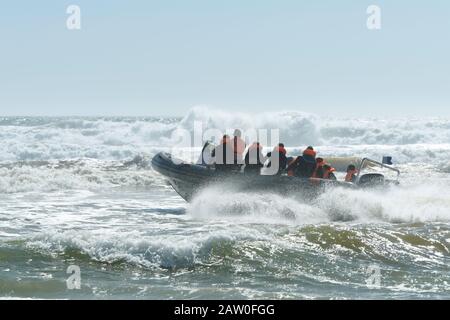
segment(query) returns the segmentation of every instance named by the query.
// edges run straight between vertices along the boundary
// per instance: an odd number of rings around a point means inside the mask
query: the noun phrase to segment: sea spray
[[[92,299],[119,298],[168,299],[268,299],[429,298],[446,299],[450,294],[449,162],[450,156],[449,121],[442,119],[332,119],[294,112],[278,112],[255,114],[226,114],[209,109],[194,109],[184,118],[62,118],[22,117],[0,119],[0,258],[0,297],[64,299],[69,298]],[[149,160],[157,152],[170,149],[172,132],[178,128],[190,129],[190,123],[204,119],[208,127],[231,128],[281,128],[290,155],[299,155],[309,141],[313,143],[321,156],[367,156],[379,161],[383,155],[393,156],[394,164],[402,170],[401,185],[382,191],[330,189],[309,203],[294,195],[277,195],[266,193],[238,192],[229,188],[213,188],[202,191],[188,204],[167,184],[163,177],[152,170]],[[69,265],[79,265],[82,277],[82,290],[66,290],[66,270]],[[381,287],[375,290],[367,286],[368,269],[377,267],[379,271]]]
[[[332,153],[334,147],[339,152],[348,155],[363,151],[379,158],[385,151],[397,157],[397,161],[424,161],[431,158],[435,160],[448,159],[450,152],[450,120],[442,119],[346,119],[319,117],[315,115],[293,111],[265,112],[253,114],[245,113],[229,113],[208,108],[195,107],[188,111],[184,118],[94,117],[53,118],[43,117],[5,117],[0,119],[0,138],[3,142],[0,146],[0,162],[90,158],[104,160],[130,160],[138,154],[147,154],[152,155],[159,151],[172,148],[174,131],[182,129],[193,134],[195,122],[202,122],[203,130],[216,129],[223,132],[239,128],[243,131],[253,129],[280,129],[280,139],[289,148],[304,148],[307,144],[329,149]]]

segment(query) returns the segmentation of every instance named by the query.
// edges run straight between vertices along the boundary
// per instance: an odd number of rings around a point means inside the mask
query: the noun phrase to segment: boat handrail
[[[357,179],[359,179],[361,174],[362,169],[363,169],[366,162],[375,164],[383,168],[384,168],[388,169],[397,173],[397,180],[398,180],[401,174],[400,170],[396,168],[394,168],[388,165],[378,161],[368,158],[363,158],[359,166],[358,170]]]

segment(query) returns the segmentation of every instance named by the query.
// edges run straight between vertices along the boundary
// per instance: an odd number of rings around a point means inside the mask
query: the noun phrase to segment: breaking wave
[[[442,119],[331,119],[298,112],[276,112],[253,115],[242,113],[228,113],[206,108],[192,108],[184,118],[0,118],[0,195],[5,204],[0,213],[0,256],[4,257],[0,285],[0,296],[61,297],[58,290],[66,292],[66,263],[75,263],[83,269],[83,283],[92,284],[94,291],[104,291],[107,297],[117,296],[117,283],[125,279],[128,285],[140,288],[150,284],[155,298],[210,298],[213,291],[221,298],[303,298],[307,297],[350,298],[373,297],[378,293],[380,298],[425,297],[444,297],[448,293],[450,245],[450,121]],[[314,144],[323,156],[367,156],[379,159],[384,155],[392,155],[403,174],[401,186],[381,191],[336,189],[326,192],[310,203],[292,196],[250,192],[245,194],[224,188],[211,188],[202,192],[188,205],[151,168],[149,161],[154,153],[171,146],[176,132],[182,129],[191,131],[195,121],[202,121],[204,128],[233,129],[281,128],[281,138],[288,146],[289,154],[300,153],[305,144]],[[365,288],[367,276],[366,267],[377,264],[383,271],[383,289],[374,290]],[[96,278],[103,280],[108,267],[116,277],[104,287],[95,285]],[[40,277],[54,277],[53,282],[44,282]],[[129,297],[131,287],[122,287]]]
[[[344,268],[348,267],[354,269],[354,261],[348,258],[360,259],[361,263],[368,264],[378,261],[384,263],[412,263],[423,269],[428,264],[445,268],[443,257],[450,255],[450,245],[446,240],[450,234],[447,224],[424,224],[416,223],[412,229],[412,224],[361,224],[325,223],[298,225],[263,224],[261,220],[231,219],[222,217],[216,224],[212,220],[205,226],[200,226],[199,222],[186,220],[186,225],[183,232],[177,229],[169,229],[160,234],[150,234],[142,230],[130,231],[111,227],[107,229],[87,230],[70,230],[46,231],[24,242],[27,249],[58,258],[75,258],[80,262],[94,262],[117,265],[129,264],[148,269],[187,269],[208,267],[208,272],[242,272],[242,269],[257,270],[268,272],[273,267],[279,272],[287,270],[295,263],[296,269],[312,281],[323,282],[319,272],[326,278],[339,278],[339,269],[330,268],[329,263],[337,263]],[[317,267],[312,272],[308,264],[313,264]]]
[[[188,207],[187,213],[196,219],[226,219],[237,220],[241,223],[265,223],[295,225],[300,225],[346,221],[361,223],[373,222],[378,223],[409,223],[450,222],[450,190],[448,181],[438,181],[430,186],[425,184],[402,187],[394,187],[389,190],[378,191],[372,190],[353,190],[338,188],[327,191],[311,202],[306,202],[293,197],[262,193],[240,193],[216,188],[212,188],[199,193]]]
[[[0,193],[9,193],[35,191],[44,191],[119,186],[147,186],[157,183],[162,184],[160,177],[151,170],[148,162],[157,151],[170,151],[178,132],[184,130],[193,133],[194,123],[201,121],[204,131],[214,128],[223,131],[238,127],[244,130],[259,129],[280,129],[280,138],[288,147],[289,155],[299,154],[307,143],[315,145],[321,156],[355,156],[379,159],[385,155],[392,155],[397,165],[410,164],[420,165],[421,172],[437,172],[448,174],[450,166],[450,121],[443,119],[402,119],[392,120],[370,119],[330,119],[300,112],[267,112],[254,115],[236,112],[232,113],[196,106],[189,111],[184,118],[88,117],[69,118],[29,117],[0,117]],[[138,162],[136,170],[125,168],[124,164]],[[198,155],[190,154],[189,159],[195,159]],[[406,166],[406,171],[412,171]]]
[[[233,245],[239,241],[254,240],[267,240],[268,237],[256,231],[249,231],[238,227],[231,230],[217,230],[213,232],[199,230],[193,235],[177,235],[172,233],[155,235],[149,235],[145,232],[133,231],[126,232],[110,230],[90,231],[68,231],[50,232],[37,236],[26,244],[28,249],[36,249],[52,255],[73,255],[73,251],[78,251],[78,255],[85,255],[91,259],[104,263],[119,263],[123,262],[149,268],[164,268],[168,269],[179,268],[189,268],[207,261],[213,251],[227,247],[231,250]]]
[[[163,187],[166,185],[161,176],[157,175],[147,166],[148,162],[142,158],[136,157],[134,161],[124,162],[91,160],[93,159],[65,161],[60,160],[54,161],[46,161],[22,162],[0,165],[0,193],[39,192],[61,191],[78,189],[83,190],[119,187]]]
[[[438,152],[445,149],[448,157],[450,146],[450,120],[442,119],[333,119],[295,111],[277,112],[266,112],[255,114],[220,111],[203,107],[194,107],[182,118],[134,118],[120,117],[98,118],[80,117],[76,118],[16,117],[8,117],[0,118],[0,162],[76,159],[86,158],[110,160],[131,159],[138,154],[153,154],[163,148],[171,147],[178,131],[185,130],[193,133],[194,123],[202,122],[203,132],[209,129],[229,130],[240,128],[246,131],[253,129],[279,129],[281,139],[287,146],[298,147],[311,144],[319,146],[360,146],[374,150],[381,145],[393,149],[400,148],[401,152],[408,156],[415,156],[416,145],[434,145],[435,156],[439,157]],[[418,152],[433,152],[433,148],[419,147]]]

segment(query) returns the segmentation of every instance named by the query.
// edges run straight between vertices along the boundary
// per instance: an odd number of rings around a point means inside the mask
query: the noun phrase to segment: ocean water
[[[268,113],[257,115],[233,114],[202,108],[193,108],[182,118],[82,118],[0,117],[0,298],[77,299],[390,299],[450,299],[450,119],[330,119],[297,112]],[[366,156],[380,160],[383,155],[391,155],[402,172],[401,185],[387,190],[369,191],[336,189],[327,191],[314,201],[306,203],[291,195],[239,193],[217,187],[201,192],[190,204],[181,199],[151,167],[150,160],[154,154],[172,145],[174,133],[182,129],[191,131],[195,121],[201,121],[208,128],[230,129],[281,128],[280,136],[292,155],[312,143],[322,156]],[[71,264],[80,267],[80,289],[70,289],[65,281],[71,276],[66,271]]]

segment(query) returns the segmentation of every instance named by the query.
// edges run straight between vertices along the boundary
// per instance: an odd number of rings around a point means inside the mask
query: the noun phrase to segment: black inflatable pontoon
[[[186,163],[178,159],[174,158],[168,153],[158,153],[152,160],[152,168],[167,178],[170,184],[182,198],[188,201],[201,189],[216,185],[222,187],[225,193],[229,190],[238,191],[264,191],[281,194],[293,194],[300,197],[311,198],[323,191],[323,188],[338,186],[348,188],[358,188],[366,186],[382,185],[393,182],[386,180],[382,174],[374,173],[358,176],[357,183],[352,183],[319,179],[311,179],[296,177],[292,177],[285,175],[246,175],[237,170],[231,172],[226,175],[217,173],[213,166]],[[368,159],[363,159],[359,161],[359,169],[375,164],[395,171],[399,175],[399,171],[378,162]]]

